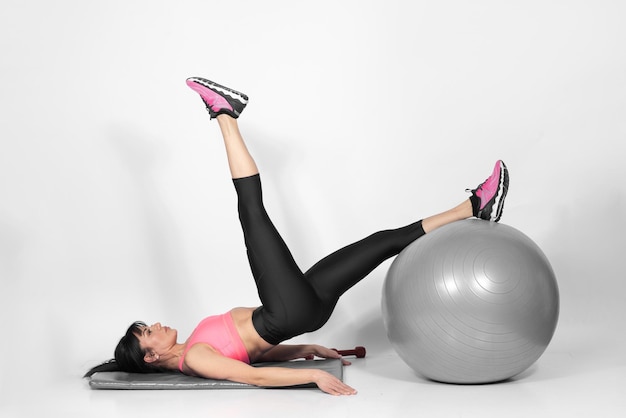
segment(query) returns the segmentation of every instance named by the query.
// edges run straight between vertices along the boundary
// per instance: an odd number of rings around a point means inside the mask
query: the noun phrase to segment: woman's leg
[[[310,331],[311,323],[318,323],[316,316],[321,302],[312,286],[304,279],[304,275],[297,265],[289,249],[269,218],[262,201],[262,188],[259,174],[253,176],[233,179],[238,198],[239,215],[250,265],[262,306],[253,313],[252,323],[260,336],[268,342],[275,345],[294,336]]]
[[[306,272],[305,276],[312,284],[322,299],[331,300],[338,297],[365,277],[379,265],[386,260],[398,254],[415,240],[439,227],[452,222],[472,217],[471,201],[467,200],[454,208],[401,228],[379,231],[359,241],[345,247],[331,254],[318,262]]]
[[[471,202],[467,200],[454,208],[401,228],[381,231],[375,233],[359,241],[349,245],[333,253],[319,261],[305,273],[305,277],[312,285],[322,301],[323,310],[327,313],[320,318],[319,328],[329,318],[340,296],[371,273],[372,271],[386,260],[398,254],[411,243],[427,233],[446,224],[471,217],[472,213]]]
[[[323,308],[327,314],[317,326],[321,326],[327,320],[340,296],[365,277],[375,268],[387,259],[397,254],[412,242],[423,235],[447,224],[474,216],[478,218],[497,222],[500,218],[508,189],[509,177],[506,165],[501,161],[497,161],[491,175],[475,189],[471,190],[472,196],[457,206],[438,214],[429,217],[403,228],[378,232],[362,240],[341,249],[321,260],[305,273],[305,277],[313,286],[323,302]]]
[[[320,303],[319,298],[295,262],[288,248],[271,221],[263,205],[261,183],[258,169],[244,142],[236,120],[246,106],[248,99],[246,95],[208,80],[200,78],[189,78],[186,83],[200,95],[211,117],[217,118],[222,134],[226,150],[229,166],[238,198],[239,216],[252,272],[256,283],[259,296],[263,305],[253,313],[253,324],[263,339],[272,344],[277,344],[289,338],[307,331]]]
[[[253,315],[253,325],[262,338],[273,345],[307,331],[320,303],[316,293],[309,283],[305,280],[302,272],[293,258],[292,254],[266,212],[263,202],[261,181],[258,169],[246,146],[235,119],[227,115],[218,115],[217,119],[223,136],[230,170],[238,197],[238,211],[251,270],[256,283],[257,290],[263,306],[256,310]]]
[[[250,154],[243,139],[238,126],[237,120],[226,114],[217,115],[217,120],[221,130],[226,150],[230,172],[233,179],[247,177],[254,175],[259,173],[257,166],[253,158]]]

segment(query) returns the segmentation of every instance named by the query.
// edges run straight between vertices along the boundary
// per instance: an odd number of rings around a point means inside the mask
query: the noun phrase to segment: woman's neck
[[[157,366],[172,370],[179,370],[179,361],[183,354],[186,347],[186,343],[182,344],[176,343],[167,353],[161,356],[159,360]]]

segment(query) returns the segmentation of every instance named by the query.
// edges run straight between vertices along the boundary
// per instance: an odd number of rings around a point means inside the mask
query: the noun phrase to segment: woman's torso
[[[213,316],[203,319],[187,341],[183,357],[180,362],[179,368],[184,371],[184,359],[187,353],[194,345],[204,343],[210,345],[219,352],[231,358],[246,362],[253,363],[264,353],[274,346],[262,339],[252,324],[252,314],[255,308],[235,308],[223,315]],[[213,329],[218,337],[213,338],[210,334]]]
[[[262,355],[275,346],[262,339],[254,327],[252,321],[252,314],[256,308],[249,308],[241,307],[239,308],[235,308],[230,311],[236,329],[246,349],[251,363],[253,363]]]

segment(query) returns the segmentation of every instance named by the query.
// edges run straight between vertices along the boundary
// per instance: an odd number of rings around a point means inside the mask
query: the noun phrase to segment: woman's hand
[[[358,394],[356,390],[342,382],[342,381],[331,374],[321,370],[317,370],[315,374],[315,378],[314,382],[319,388],[321,390],[326,393],[337,396],[346,395],[353,395]]]
[[[344,366],[351,365],[351,362],[344,359],[337,351],[318,345],[304,345],[305,351],[303,357],[307,359],[312,359],[317,356],[318,357],[326,359],[341,359]]]

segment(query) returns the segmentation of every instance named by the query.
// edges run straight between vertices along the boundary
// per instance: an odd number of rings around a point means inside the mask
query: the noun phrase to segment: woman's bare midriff
[[[240,308],[235,308],[230,311],[232,317],[236,328],[241,338],[249,356],[250,362],[252,363],[267,351],[275,346],[265,341],[258,333],[254,327],[252,321],[252,314],[256,308],[238,307]]]

